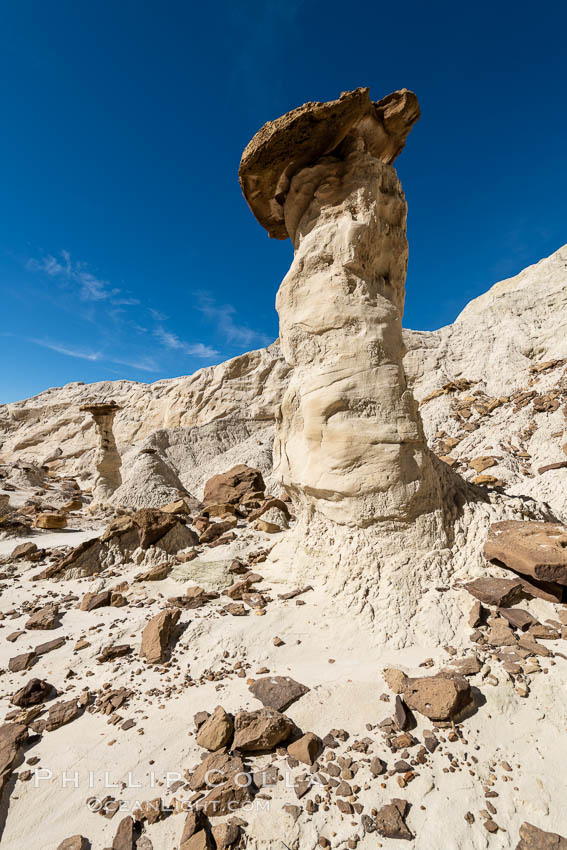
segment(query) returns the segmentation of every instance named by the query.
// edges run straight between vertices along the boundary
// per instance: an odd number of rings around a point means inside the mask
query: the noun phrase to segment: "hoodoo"
[[[405,522],[439,507],[439,488],[416,403],[406,381],[403,365],[402,321],[408,253],[405,197],[392,163],[403,148],[407,136],[420,114],[416,95],[404,89],[372,103],[367,88],[359,88],[329,103],[308,103],[265,125],[254,137],[243,153],[239,174],[243,193],[256,218],[274,238],[293,240],[294,259],[277,295],[282,351],[293,372],[282,402],[274,450],[275,467],[300,514],[317,514],[342,525],[365,527],[384,521]]]
[[[113,423],[115,415],[121,408],[114,401],[106,403],[94,403],[81,406],[80,410],[89,413],[93,416],[98,439],[98,444],[95,457],[96,475],[93,491],[93,499],[98,502],[105,502],[122,483],[120,468],[121,461],[113,431]]]

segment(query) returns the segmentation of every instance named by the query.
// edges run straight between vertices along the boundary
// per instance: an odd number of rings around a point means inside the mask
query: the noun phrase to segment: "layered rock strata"
[[[97,502],[106,502],[122,482],[120,469],[121,461],[113,431],[113,423],[115,415],[120,408],[116,403],[111,401],[107,403],[94,403],[81,406],[81,410],[91,414],[94,420],[98,441],[95,458],[96,476],[93,489],[93,500]]]
[[[363,527],[386,520],[408,521],[439,506],[439,490],[416,404],[406,381],[403,365],[402,320],[408,252],[406,233],[406,202],[397,176],[391,164],[420,113],[415,95],[403,89],[373,104],[366,89],[357,89],[328,104],[306,104],[262,128],[245,150],[240,169],[241,185],[253,212],[272,236],[292,239],[295,257],[277,295],[282,352],[293,371],[281,405],[274,451],[276,470],[299,511],[317,513],[339,524]]]

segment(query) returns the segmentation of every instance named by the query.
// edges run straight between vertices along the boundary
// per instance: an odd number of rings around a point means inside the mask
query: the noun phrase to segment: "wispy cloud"
[[[40,259],[32,258],[27,262],[27,268],[33,271],[46,273],[50,278],[56,278],[67,284],[75,284],[78,288],[79,296],[86,301],[103,301],[108,300],[115,305],[138,305],[139,301],[126,295],[121,294],[122,290],[111,285],[108,281],[93,274],[84,262],[74,261],[68,251],[62,250],[59,257],[47,255]]]
[[[36,339],[28,339],[27,341],[42,347],[71,357],[92,361],[98,361],[102,359],[101,353],[96,351],[88,351],[83,349],[73,348],[63,344]]]
[[[111,363],[151,372],[159,372],[164,366],[159,361],[165,359],[167,352],[174,352],[201,360],[211,360],[221,354],[216,348],[202,342],[188,342],[167,328],[168,315],[143,303],[129,292],[113,285],[110,281],[94,274],[86,263],[74,260],[69,251],[62,250],[58,253],[26,260],[26,268],[40,276],[46,276],[58,284],[57,303],[61,307],[89,324],[96,334],[91,345],[77,346],[67,342],[39,336],[25,341],[67,356],[91,362]],[[218,323],[227,329],[225,337],[244,342],[254,333],[238,327],[231,321],[229,313],[232,308],[224,307],[225,315],[218,317]],[[147,355],[149,334],[157,341],[151,355]],[[153,320],[146,327],[135,320],[144,314]],[[139,335],[147,334],[144,346],[140,344]],[[212,311],[216,310],[212,299],[206,308]],[[133,333],[139,338],[136,342]]]
[[[201,358],[211,358],[216,356],[220,353],[215,349],[202,343],[188,343],[182,340],[175,334],[160,326],[154,330],[154,334],[165,347],[174,350],[181,351],[189,355]]]
[[[148,312],[155,321],[162,322],[166,321],[169,317],[158,310],[149,307]]]
[[[226,304],[218,305],[211,296],[203,292],[197,292],[197,309],[208,319],[215,324],[217,330],[229,342],[250,346],[255,344],[268,345],[272,340],[264,334],[253,329],[243,324],[236,322],[234,318],[236,311],[232,305]]]
[[[130,359],[125,359],[107,355],[104,351],[91,351],[47,340],[30,338],[25,341],[70,357],[81,359],[93,362],[104,362],[127,366],[133,368],[143,371],[154,372],[159,372],[159,367],[153,358],[145,357]]]

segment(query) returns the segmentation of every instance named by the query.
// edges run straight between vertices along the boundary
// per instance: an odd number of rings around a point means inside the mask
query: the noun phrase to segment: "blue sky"
[[[404,326],[430,330],[452,321],[465,304],[499,279],[516,273],[566,243],[567,172],[565,158],[567,129],[565,41],[567,6],[558,2],[422,3],[337,2],[333,0],[218,0],[214,3],[59,0],[23,0],[3,4],[0,31],[0,110],[0,285],[2,296],[0,402],[13,401],[68,382],[126,378],[145,382],[188,373],[272,341],[278,335],[274,296],[291,259],[291,244],[268,239],[241,197],[237,176],[241,151],[261,124],[308,100],[329,100],[356,86],[369,85],[374,100],[402,86],[416,91],[423,113],[396,165],[409,203],[410,260]]]

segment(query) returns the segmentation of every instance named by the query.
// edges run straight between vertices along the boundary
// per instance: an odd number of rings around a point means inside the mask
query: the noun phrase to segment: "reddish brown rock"
[[[210,523],[201,535],[199,539],[199,543],[204,544],[213,542],[232,529],[237,526],[237,519],[235,518],[228,519]]]
[[[248,517],[248,521],[251,522],[261,518],[262,515],[273,508],[275,508],[283,512],[288,520],[292,517],[291,516],[288,506],[283,500],[275,498],[265,500],[261,507],[251,512]]]
[[[41,655],[46,654],[59,648],[64,645],[66,641],[64,636],[60,636],[50,641],[45,642],[36,646],[35,651],[36,655]]]
[[[125,816],[120,822],[114,839],[112,845],[112,850],[135,850],[135,843],[134,822],[131,816]]]
[[[263,493],[265,489],[263,478],[259,471],[241,463],[224,473],[216,475],[207,481],[204,491],[203,501],[204,505],[215,504],[239,504],[246,496],[259,491]]]
[[[67,527],[67,517],[65,513],[40,513],[36,516],[34,524],[36,528],[52,530],[53,529],[61,529]]]
[[[275,523],[259,519],[254,522],[254,529],[258,531],[270,534],[280,533],[282,531],[282,527]]]
[[[216,850],[226,850],[226,848],[232,847],[239,840],[241,833],[240,827],[236,824],[228,822],[228,823],[221,824],[212,828],[212,832],[216,847]]]
[[[525,822],[520,828],[520,841],[516,846],[515,850],[567,850],[567,838],[555,833],[547,832]]]
[[[233,813],[235,809],[239,808],[249,802],[252,798],[252,794],[249,782],[249,777],[245,774],[243,775],[237,775],[232,779],[212,789],[199,804],[208,817],[217,817]]]
[[[83,507],[83,502],[79,499],[73,499],[61,506],[61,510],[66,513],[80,511]]]
[[[475,654],[451,661],[449,666],[441,671],[451,674],[457,673],[463,676],[471,676],[477,674],[482,668],[482,664],[478,657]]]
[[[470,611],[468,623],[471,628],[475,629],[481,625],[482,625],[485,615],[485,611],[479,601],[476,601],[473,605]]]
[[[484,604],[500,607],[509,607],[515,604],[525,597],[524,586],[520,580],[513,580],[487,577],[477,579],[464,585],[464,589]]]
[[[224,595],[228,596],[234,600],[242,600],[244,594],[249,591],[253,582],[250,577],[247,577],[241,581],[235,583],[229,587],[224,591]]]
[[[497,459],[491,456],[480,456],[469,462],[469,466],[473,469],[478,473],[480,473],[487,469],[492,467],[498,463]]]
[[[247,616],[249,612],[249,608],[246,608],[244,604],[240,602],[230,603],[228,605],[224,606],[224,610],[229,614],[233,616]]]
[[[26,560],[31,559],[39,553],[38,547],[35,543],[30,542],[26,543],[23,543],[15,547],[10,556],[12,560]]]
[[[518,639],[518,646],[534,655],[546,657],[552,656],[553,653],[549,649],[529,635],[522,634]]]
[[[90,611],[98,609],[98,608],[110,606],[111,600],[111,590],[106,590],[98,593],[93,593],[89,592],[85,594],[80,604],[80,610],[85,611]]]
[[[196,741],[198,745],[212,752],[218,750],[227,745],[231,738],[233,733],[233,720],[221,706],[217,706],[213,713],[200,727],[196,737]]]
[[[484,549],[485,558],[516,572],[540,581],[567,584],[567,528],[563,525],[546,522],[514,521],[505,521],[492,524]]]
[[[345,138],[354,125],[366,120],[377,122],[382,129],[378,139],[378,133],[372,153],[383,162],[390,164],[403,149],[407,135],[420,114],[416,95],[406,90],[397,91],[376,102],[371,101],[368,88],[359,88],[353,91],[344,92],[338,100],[323,103],[309,102],[277,119],[266,123],[250,142],[243,153],[239,170],[240,184],[244,195],[254,215],[272,238],[287,239],[289,234],[284,220],[283,205],[291,180],[295,173],[333,151]]]
[[[516,636],[506,620],[502,618],[490,618],[488,622],[490,627],[486,635],[487,643],[492,646],[512,646],[516,644]]]
[[[16,656],[10,659],[8,665],[8,669],[12,672],[20,672],[29,668],[32,664],[36,657],[36,654],[33,650]]]
[[[255,698],[259,700],[264,706],[273,708],[280,712],[285,710],[303,695],[309,692],[309,688],[296,681],[289,677],[273,676],[269,676],[255,680],[248,688]]]
[[[90,841],[82,835],[78,834],[65,839],[58,845],[57,850],[90,850],[91,846]]]
[[[145,550],[154,545],[162,549],[169,554],[175,554],[181,550],[197,544],[198,538],[195,532],[187,526],[179,515],[166,513],[157,509],[144,508],[132,514],[119,517],[109,524],[101,537],[85,541],[62,558],[42,571],[36,578],[50,578],[61,575],[71,568],[79,575],[91,575],[101,572],[101,559],[112,548],[119,549],[123,557],[127,558],[139,547]]]
[[[313,765],[320,753],[322,748],[322,743],[320,737],[310,732],[305,734],[300,738],[287,746],[288,755],[307,765]]]
[[[213,850],[213,845],[211,837],[207,831],[201,830],[193,835],[193,836],[180,845],[180,850]]]
[[[128,655],[132,652],[132,646],[124,644],[122,645],[110,645],[103,648],[101,652],[97,657],[97,662],[102,663],[112,661],[118,658]]]
[[[16,692],[11,699],[11,703],[21,708],[26,708],[44,702],[50,697],[53,692],[53,687],[44,680],[33,678],[26,683],[26,685]]]
[[[246,752],[263,751],[268,752],[272,750],[279,744],[288,739],[296,728],[290,718],[271,708],[264,708],[259,710],[250,712],[246,711],[239,712],[236,716],[234,722],[235,735],[232,748]]]
[[[1,805],[4,790],[10,778],[14,764],[18,756],[20,746],[27,736],[27,728],[24,724],[6,723],[0,726],[0,803]]]
[[[384,671],[384,677],[387,682],[394,692],[401,693],[408,707],[433,720],[441,721],[453,719],[466,709],[472,707],[474,703],[470,685],[465,678],[457,675],[451,675],[444,673],[428,677],[410,678],[398,670],[391,668]]]
[[[201,830],[203,830],[206,824],[206,819],[203,813],[200,809],[190,809],[187,814],[183,830],[180,841],[180,850],[185,850],[185,845],[195,834]]]
[[[376,830],[382,836],[387,838],[404,839],[411,840],[413,836],[406,824],[404,819],[407,813],[408,805],[407,801],[400,799],[393,799],[390,804],[383,806],[378,812],[375,819]]]
[[[25,628],[31,630],[50,630],[56,628],[60,625],[57,605],[53,603],[49,603],[37,611],[32,614],[25,624]]]
[[[47,719],[41,719],[32,724],[33,730],[37,732],[53,731],[75,720],[82,712],[82,706],[75,697],[67,701],[62,701],[50,706]]]
[[[537,622],[536,618],[523,609],[515,608],[499,608],[498,612],[500,616],[507,620],[513,628],[519,629],[521,631],[526,631],[529,627]]]
[[[190,774],[188,782],[191,790],[196,791],[208,789],[220,784],[224,784],[239,774],[247,776],[243,762],[239,757],[230,755],[226,753],[214,753],[205,758]]]
[[[557,470],[567,468],[567,461],[561,461],[554,463],[542,466],[543,467],[538,468],[538,474],[541,475],[549,471]]]
[[[236,509],[235,505],[226,503],[222,504],[211,504],[206,506],[203,511],[202,515],[209,518],[213,517],[228,518],[226,517],[235,515],[237,509]]]
[[[142,634],[142,641],[140,655],[146,658],[146,661],[151,664],[158,664],[165,660],[169,644],[173,635],[173,630],[179,619],[181,612],[180,608],[172,608],[159,612],[145,627]]]
[[[153,567],[148,571],[137,574],[134,579],[135,582],[144,581],[160,581],[166,578],[171,571],[172,567],[166,562],[159,564]]]
[[[140,803],[140,807],[135,809],[132,813],[134,820],[142,823],[145,822],[150,825],[159,822],[165,815],[164,807],[161,798],[159,797],[152,800],[146,800]]]

